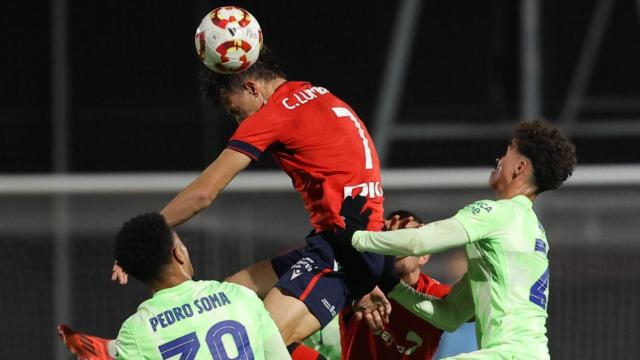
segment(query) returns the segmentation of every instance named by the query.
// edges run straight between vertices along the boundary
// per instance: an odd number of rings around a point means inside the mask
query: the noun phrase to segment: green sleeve
[[[116,341],[116,351],[115,360],[138,359],[142,358],[142,355],[136,343],[135,338],[133,334],[129,328],[126,321],[122,326],[118,334]]]
[[[482,200],[468,205],[463,208],[453,217],[459,221],[467,232],[470,242],[472,242],[489,237],[497,230],[501,228],[506,223],[512,220],[513,212],[511,208],[507,204],[502,201]]]
[[[450,248],[463,245],[469,241],[467,233],[461,223],[457,220],[452,218],[434,222],[418,228],[406,229],[382,232],[360,231],[356,231],[352,238],[352,246],[359,251],[367,251],[380,254],[398,256],[419,256],[427,254],[436,253]]]
[[[448,331],[453,331],[469,320],[474,316],[474,303],[466,274],[451,290],[445,298],[441,299],[422,293],[416,291],[411,287],[401,282],[387,295],[412,313],[430,323],[436,327]]]

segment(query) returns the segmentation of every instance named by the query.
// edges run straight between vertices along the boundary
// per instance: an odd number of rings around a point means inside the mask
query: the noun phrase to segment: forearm
[[[204,184],[198,183],[197,179],[174,197],[161,211],[170,227],[175,227],[187,221],[201,211],[207,208],[216,198],[218,194],[222,189],[209,189]]]
[[[233,150],[225,149],[216,160],[205,169],[202,174],[177,195],[165,206],[161,212],[170,226],[174,227],[188,220],[195,215],[209,206],[215,200],[218,195],[238,173],[244,169],[250,164],[251,160],[248,156]]]
[[[352,245],[359,251],[367,251],[381,254],[399,256],[419,256],[439,252],[454,247],[466,244],[469,240],[468,236],[461,223],[457,219],[451,218],[434,222],[419,228],[397,230],[384,232],[356,231],[352,238]]]
[[[474,304],[466,277],[457,283],[451,291],[443,300],[426,294],[420,293],[404,283],[399,283],[387,296],[393,299],[405,308],[415,315],[427,321],[436,327],[443,330],[449,331],[453,331],[473,317],[474,311]]]

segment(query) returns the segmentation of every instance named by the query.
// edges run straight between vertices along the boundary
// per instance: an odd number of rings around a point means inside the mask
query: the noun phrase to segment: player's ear
[[[257,96],[259,92],[257,83],[251,80],[247,80],[243,85],[243,88],[249,92],[252,96]]]
[[[524,157],[521,157],[514,171],[515,175],[519,175],[523,174],[528,171],[531,170],[531,164],[529,160],[523,156]]]
[[[174,233],[174,242],[171,252],[172,250],[172,255],[175,260],[181,265],[185,263],[187,257],[185,253],[184,252],[184,247],[180,240],[178,239],[177,234]]]
[[[172,249],[172,255],[173,257],[180,265],[184,264],[185,260],[185,255],[182,250],[181,246],[177,245],[173,245],[175,246]]]

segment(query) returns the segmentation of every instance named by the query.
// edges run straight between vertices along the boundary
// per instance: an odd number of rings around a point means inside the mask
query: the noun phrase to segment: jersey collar
[[[195,282],[192,280],[186,280],[180,284],[172,287],[163,289],[156,292],[153,295],[154,298],[159,297],[165,296],[165,294],[169,294],[174,292],[178,292],[185,288],[191,287],[189,286]]]
[[[518,195],[514,197],[511,200],[515,202],[521,206],[527,208],[532,208],[533,204],[531,200],[527,197],[523,195]]]

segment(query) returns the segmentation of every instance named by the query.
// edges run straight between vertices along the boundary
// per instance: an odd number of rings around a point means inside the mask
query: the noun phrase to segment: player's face
[[[264,99],[258,92],[257,94],[248,89],[244,89],[236,91],[224,95],[222,104],[226,111],[240,124],[243,120],[257,112],[264,104]]]
[[[513,180],[516,169],[519,165],[523,157],[518,153],[516,143],[512,140],[508,146],[506,151],[500,158],[496,159],[496,167],[491,173],[489,180],[489,184],[492,189],[498,193],[506,187]]]
[[[398,275],[402,277],[403,276],[419,270],[421,266],[425,264],[428,260],[429,256],[423,256],[419,257],[411,256],[406,256],[404,257],[396,257],[395,262],[395,268]]]

